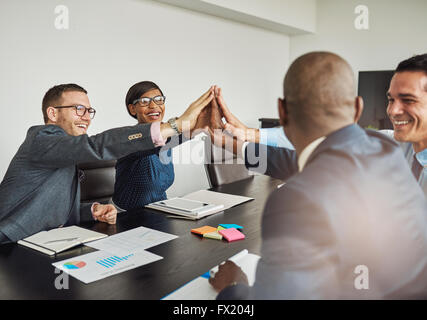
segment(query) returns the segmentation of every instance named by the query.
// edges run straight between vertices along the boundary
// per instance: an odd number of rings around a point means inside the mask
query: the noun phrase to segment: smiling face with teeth
[[[408,142],[412,142],[415,152],[421,151],[427,148],[427,74],[419,71],[396,72],[391,81],[389,91],[387,92],[388,102],[387,113],[394,127],[394,137],[397,141]]]
[[[56,109],[50,106],[48,109],[49,120],[46,124],[54,124],[61,127],[63,129],[70,135],[76,136],[84,134],[87,134],[87,130],[91,122],[89,112],[85,112],[84,116],[77,116],[75,108],[68,108]],[[75,105],[82,105],[89,109],[90,103],[87,94],[77,91],[67,91],[62,93],[61,100],[62,101],[58,101],[58,105],[70,106]]]
[[[139,102],[134,105],[130,104],[129,107],[129,111],[132,115],[137,117],[139,123],[149,123],[161,121],[163,120],[165,108],[165,104],[158,105],[152,100],[149,105],[145,107],[141,106]],[[157,89],[153,89],[148,91],[143,94],[138,98],[145,98],[143,97],[152,98],[163,94]]]

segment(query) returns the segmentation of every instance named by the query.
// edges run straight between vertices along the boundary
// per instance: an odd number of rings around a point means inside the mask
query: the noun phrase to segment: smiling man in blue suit
[[[231,262],[224,264],[210,281],[214,288],[220,291],[219,299],[369,299],[425,297],[427,284],[427,201],[413,176],[397,143],[383,134],[373,131],[365,131],[355,124],[359,118],[363,108],[362,98],[355,96],[354,75],[348,63],[337,55],[326,52],[315,52],[301,56],[290,67],[284,80],[284,99],[279,99],[279,115],[286,135],[296,150],[285,149],[279,154],[268,154],[267,173],[271,175],[286,167],[287,183],[272,193],[265,206],[262,221],[262,238],[261,259],[258,263],[254,287],[249,287],[242,271]],[[359,270],[367,270],[367,286],[360,287],[356,283]]]
[[[380,132],[392,137],[400,146],[415,178],[427,197],[427,53],[414,56],[399,63],[391,80],[387,94],[388,102],[387,113],[395,130],[380,130]],[[227,122],[224,128],[242,141],[261,143],[270,146],[269,151],[273,154],[282,152],[281,148],[294,149],[284,132],[282,127],[258,129],[249,128],[233,115],[227,107],[221,94],[218,101]],[[287,169],[283,168],[285,172],[274,171],[275,175],[280,178],[287,177]]]

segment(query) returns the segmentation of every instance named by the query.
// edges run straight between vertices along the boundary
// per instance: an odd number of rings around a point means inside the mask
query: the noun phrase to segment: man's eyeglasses
[[[156,105],[163,105],[165,102],[166,97],[159,95],[161,96],[156,96],[152,98],[148,97],[144,97],[134,100],[132,104],[134,105],[139,102],[141,106],[145,107],[149,105],[153,100]]]
[[[71,106],[57,106],[53,108],[75,108],[76,114],[76,115],[81,117],[83,116],[88,112],[91,119],[93,119],[96,113],[96,110],[93,108],[92,107],[88,108],[82,105],[75,105]]]

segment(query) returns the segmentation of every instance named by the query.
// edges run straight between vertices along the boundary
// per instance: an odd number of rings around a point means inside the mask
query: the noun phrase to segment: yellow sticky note
[[[222,240],[223,236],[216,231],[212,231],[214,232],[211,232],[203,234],[203,237],[208,238],[219,240]]]

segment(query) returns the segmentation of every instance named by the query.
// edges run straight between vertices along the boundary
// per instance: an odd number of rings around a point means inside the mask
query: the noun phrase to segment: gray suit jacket
[[[269,164],[267,173],[288,177],[285,185],[271,194],[265,206],[262,221],[262,238],[261,259],[258,265],[255,285],[250,289],[242,285],[226,288],[218,298],[287,299],[338,299],[425,298],[427,294],[427,202],[411,172],[398,145],[383,134],[372,131],[366,131],[354,124],[332,133],[314,150],[302,172],[296,173],[296,156],[294,151],[286,149],[267,154]],[[363,278],[367,281],[368,289],[363,289],[358,281]],[[361,278],[360,270],[367,270]],[[280,170],[281,166],[288,169]]]
[[[134,126],[112,129],[90,137],[86,135],[76,136],[69,135],[60,127],[53,125],[34,126],[29,129],[25,140],[12,160],[0,186],[0,232],[7,236],[11,241],[16,241],[43,230],[47,230],[68,224],[78,224],[81,220],[92,219],[89,204],[80,208],[80,186],[76,164],[87,162],[117,159],[133,152],[155,148],[150,133],[151,124],[142,124]]]

